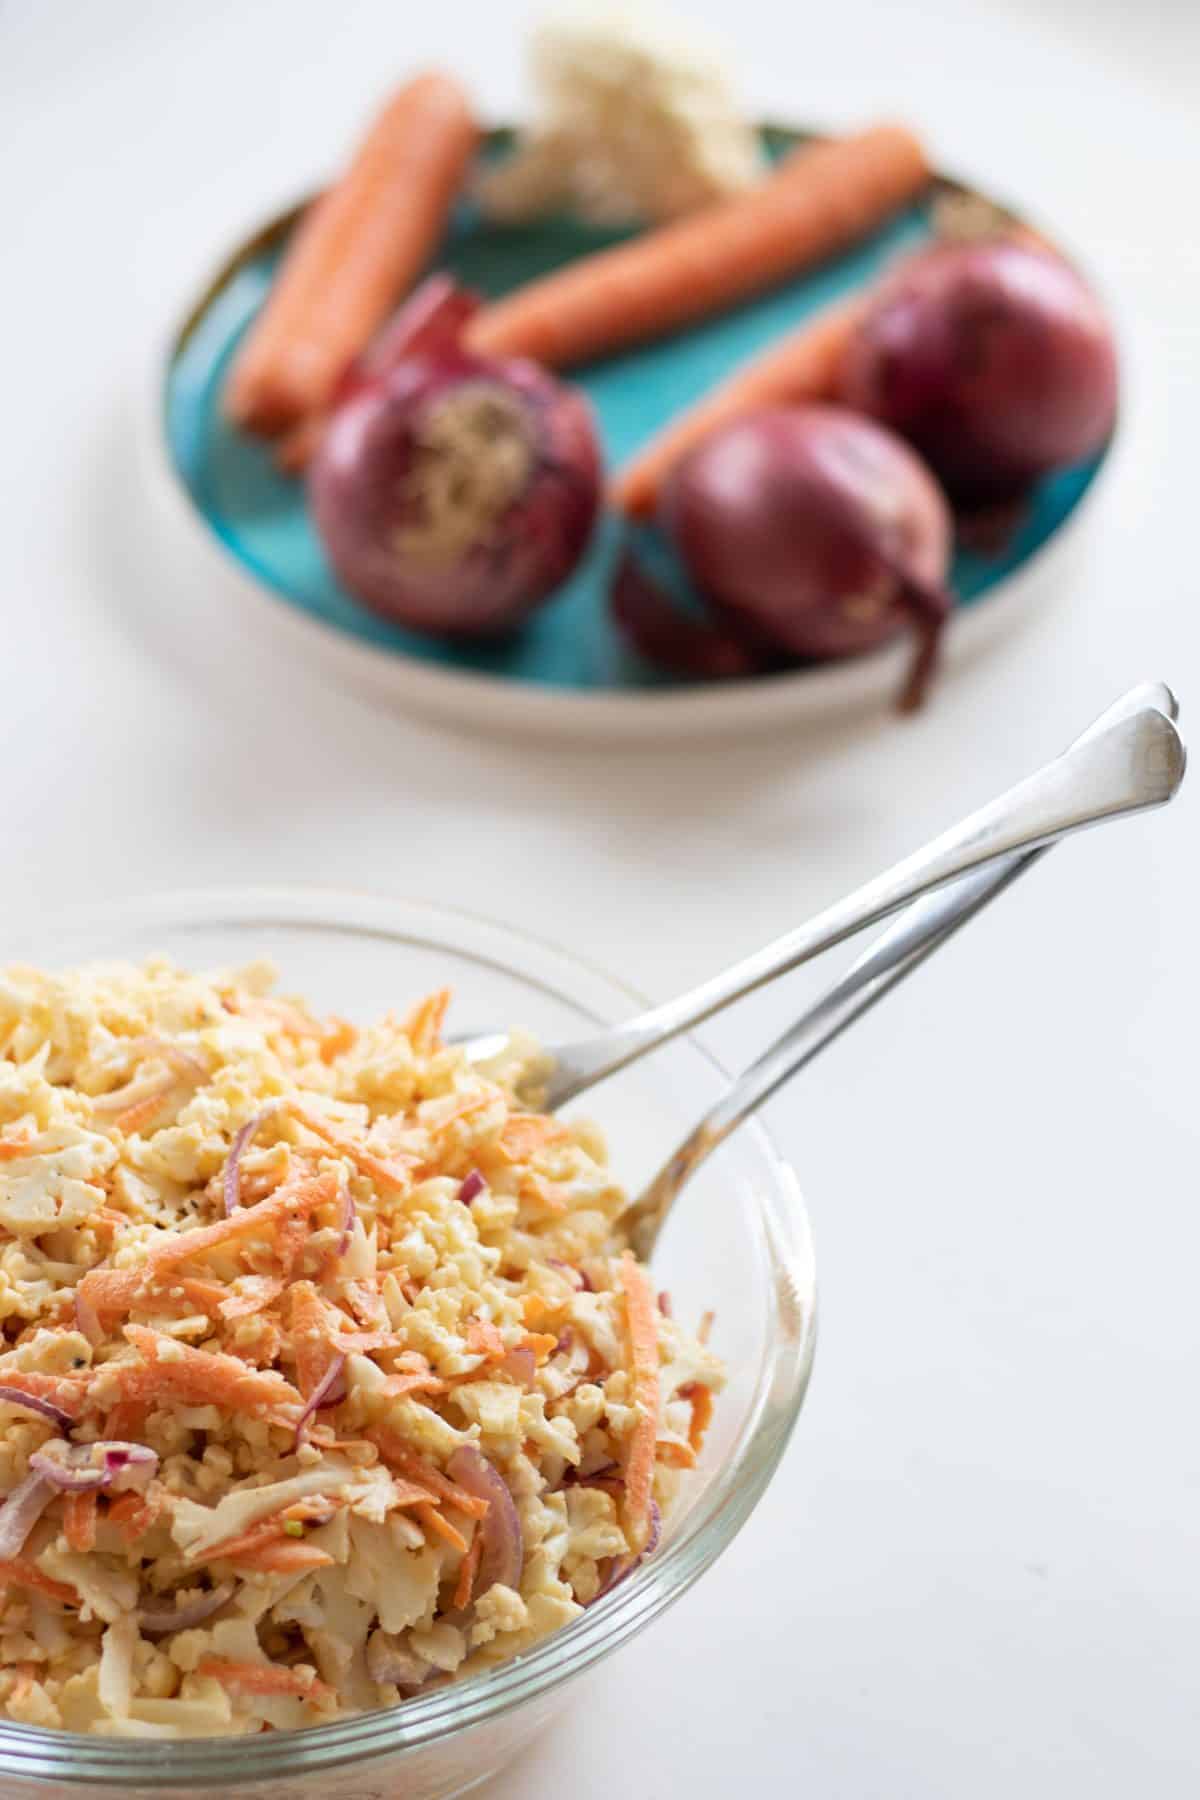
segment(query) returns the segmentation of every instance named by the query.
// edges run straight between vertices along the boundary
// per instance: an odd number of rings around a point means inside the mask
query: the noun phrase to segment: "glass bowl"
[[[716,1308],[713,1342],[730,1370],[703,1456],[653,1558],[576,1622],[499,1669],[394,1708],[303,1731],[235,1738],[164,1742],[80,1736],[0,1722],[0,1793],[30,1800],[83,1800],[92,1795],[254,1796],[256,1800],[438,1800],[471,1790],[515,1756],[560,1705],[569,1684],[651,1622],[688,1588],[730,1543],[770,1481],[803,1402],[815,1341],[815,1295],[810,1232],[795,1177],[759,1125],[744,1126],[693,1177],[655,1252],[655,1276],[684,1320]],[[195,891],[37,920],[6,935],[0,962],[27,961],[52,967],[165,952],[187,967],[215,967],[269,955],[280,968],[282,990],[303,993],[318,1008],[365,1020],[447,983],[456,991],[449,1026],[453,1034],[521,1025],[550,1045],[625,1017],[646,1003],[627,986],[563,952],[466,913],[351,891],[257,888]],[[721,1090],[728,1077],[706,1050],[683,1039],[606,1083],[576,1107],[605,1127],[616,1177],[635,1191]]]

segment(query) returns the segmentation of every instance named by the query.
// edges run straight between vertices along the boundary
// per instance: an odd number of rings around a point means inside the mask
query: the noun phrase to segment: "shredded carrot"
[[[214,1678],[223,1686],[235,1688],[248,1694],[271,1695],[296,1695],[302,1698],[335,1698],[334,1690],[310,1672],[299,1668],[289,1668],[276,1664],[260,1664],[252,1662],[206,1657],[198,1665],[197,1674]]]
[[[412,1393],[426,1393],[435,1394],[447,1392],[448,1386],[447,1382],[431,1374],[401,1372],[388,1376],[385,1381],[383,1391],[392,1396],[398,1397]]]
[[[142,1399],[130,1398],[121,1400],[108,1411],[105,1422],[105,1436],[123,1441],[138,1440],[144,1429],[146,1415],[149,1409],[148,1404]]]
[[[289,1504],[235,1536],[221,1541],[188,1560],[194,1563],[206,1563],[220,1559],[237,1558],[287,1536],[284,1528],[287,1523],[306,1522],[325,1517],[330,1511],[330,1501],[318,1496]],[[335,1508],[341,1502],[333,1502]]]
[[[468,1322],[465,1333],[465,1341],[470,1350],[484,1356],[490,1360],[501,1360],[507,1353],[507,1347],[497,1327],[488,1320],[473,1318]]]
[[[137,1324],[128,1324],[124,1334],[145,1360],[141,1364],[119,1364],[117,1372],[123,1398],[153,1399],[161,1396],[194,1404],[216,1403],[230,1410],[262,1413],[303,1404],[299,1392],[274,1370],[253,1370],[235,1357],[223,1353],[202,1351]]]
[[[557,1348],[558,1338],[552,1334],[530,1332],[526,1331],[521,1341],[523,1346],[533,1350],[536,1358],[539,1363],[543,1362]]]
[[[660,1439],[656,1441],[655,1451],[657,1460],[665,1465],[685,1469],[695,1468],[696,1462],[696,1453],[691,1446],[673,1439]]]
[[[428,1056],[438,1047],[446,1013],[452,996],[451,989],[446,988],[434,992],[421,1001],[408,1015],[401,1028],[417,1056]]]
[[[659,1359],[657,1319],[654,1296],[645,1274],[628,1250],[622,1257],[620,1274],[626,1301],[627,1324],[630,1343],[633,1396],[640,1408],[640,1416],[631,1436],[625,1472],[627,1508],[636,1550],[641,1548],[649,1535],[659,1407]]]
[[[289,1291],[289,1328],[292,1351],[296,1367],[296,1381],[300,1392],[306,1399],[311,1396],[327,1373],[335,1353],[330,1342],[331,1333],[328,1309],[312,1282],[300,1280]]]
[[[549,1314],[564,1310],[567,1303],[563,1301],[553,1301],[538,1293],[530,1293],[522,1297],[522,1311],[525,1324],[531,1328]]]
[[[467,1541],[462,1535],[439,1511],[436,1506],[430,1503],[422,1503],[415,1508],[417,1516],[427,1532],[439,1536],[454,1548],[465,1554],[468,1549]]]
[[[145,1269],[109,1269],[101,1267],[89,1271],[78,1284],[76,1292],[80,1299],[90,1305],[103,1327],[108,1327],[129,1314],[142,1287],[145,1276]]]
[[[422,1455],[384,1428],[374,1427],[366,1430],[365,1437],[376,1445],[391,1470],[398,1471],[409,1480],[420,1484],[432,1495],[448,1502],[469,1517],[482,1518],[488,1510],[488,1502],[453,1483]]]
[[[337,1179],[331,1175],[309,1176],[280,1188],[268,1199],[252,1207],[244,1207],[213,1225],[174,1234],[152,1250],[141,1269],[96,1269],[85,1274],[77,1290],[93,1308],[103,1325],[109,1326],[128,1316],[140,1295],[172,1277],[181,1265],[214,1249],[236,1245],[246,1238],[275,1235],[289,1217],[305,1218],[337,1198]]]
[[[681,1397],[690,1399],[692,1408],[689,1430],[689,1441],[694,1452],[699,1453],[715,1409],[714,1397],[711,1389],[698,1382],[689,1384],[686,1388],[680,1390]]]
[[[0,1586],[17,1586],[41,1593],[64,1604],[79,1604],[79,1597],[75,1589],[66,1584],[51,1579],[34,1566],[19,1559],[0,1560]]]
[[[519,1184],[519,1194],[522,1199],[537,1203],[552,1215],[560,1216],[566,1213],[567,1209],[566,1201],[545,1178],[532,1171],[528,1171],[523,1174]]]
[[[482,1533],[477,1531],[460,1566],[453,1602],[455,1609],[463,1610],[470,1604],[475,1580],[482,1551]]]
[[[225,1301],[227,1290],[219,1283],[195,1277],[184,1277],[176,1284],[191,1304],[200,1308],[211,1316],[217,1314]]]
[[[566,1141],[570,1133],[557,1121],[539,1114],[512,1113],[499,1134],[499,1146],[512,1162],[526,1161],[547,1144]]]
[[[285,1109],[289,1115],[333,1149],[350,1159],[361,1173],[385,1189],[405,1193],[412,1187],[412,1171],[408,1165],[389,1162],[379,1157],[328,1120],[292,1102],[286,1102]]]
[[[64,1497],[64,1533],[69,1547],[74,1551],[89,1552],[95,1548],[97,1513],[97,1492],[93,1489],[69,1494]]]
[[[286,1536],[264,1545],[256,1551],[243,1552],[233,1559],[239,1569],[246,1571],[284,1573],[314,1569],[331,1565],[335,1560],[329,1553],[314,1545],[292,1540]]]
[[[30,1154],[34,1140],[25,1135],[12,1138],[0,1138],[0,1161],[4,1161],[20,1159]]]
[[[120,1530],[124,1541],[129,1544],[141,1537],[162,1510],[162,1496],[151,1489],[144,1495],[132,1492],[120,1496],[109,1503],[106,1515],[106,1521]]]
[[[160,1111],[168,1089],[164,1087],[162,1091],[149,1095],[118,1113],[112,1121],[113,1127],[126,1135],[131,1135],[140,1130],[142,1126],[150,1122]]]
[[[262,1275],[241,1278],[241,1292],[221,1299],[218,1309],[221,1316],[228,1320],[254,1315],[270,1305],[284,1290],[284,1282],[281,1277]]]
[[[331,1063],[341,1054],[353,1048],[358,1039],[358,1031],[350,1022],[343,1019],[333,1019],[319,1046],[319,1054],[323,1063]]]

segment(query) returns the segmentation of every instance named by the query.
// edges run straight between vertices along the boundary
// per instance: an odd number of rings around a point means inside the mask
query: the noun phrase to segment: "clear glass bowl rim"
[[[300,1731],[151,1743],[81,1735],[0,1721],[0,1777],[67,1788],[130,1787],[166,1792],[307,1778],[429,1748],[466,1727],[480,1726],[570,1680],[616,1649],[675,1602],[729,1545],[761,1497],[785,1449],[805,1396],[816,1346],[816,1298],[809,1219],[794,1172],[758,1121],[740,1127],[754,1136],[775,1192],[756,1194],[777,1293],[777,1309],[789,1322],[763,1366],[752,1408],[733,1452],[657,1555],[578,1620],[506,1665],[403,1705]],[[463,953],[463,936],[484,941],[497,965],[528,983],[520,953],[544,966],[543,987],[583,1011],[570,977],[602,985],[633,1012],[650,1004],[634,987],[574,953],[466,909],[376,892],[315,886],[228,886],[165,891],[121,902],[67,908],[11,928],[2,961],[18,961],[22,936],[39,941],[112,927],[114,958],[122,955],[121,931],[273,923],[337,934],[368,934]],[[720,1079],[728,1073],[709,1049],[690,1041]]]

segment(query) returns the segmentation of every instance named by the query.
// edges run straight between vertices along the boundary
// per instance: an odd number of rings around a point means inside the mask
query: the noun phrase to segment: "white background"
[[[1200,710],[1196,417],[1200,414],[1199,9],[1183,0],[797,5],[758,0],[702,8],[735,37],[747,94],[768,112],[837,124],[891,111],[923,126],[943,164],[1012,195],[1063,231],[1096,270],[1123,322],[1127,376],[1124,434],[1073,557],[1043,575],[1032,623],[941,689],[929,711],[737,744],[595,749],[474,741],[376,711],[279,647],[268,617],[243,620],[153,519],[135,455],[153,346],[180,291],[255,213],[307,186],[342,153],[382,86],[419,59],[452,58],[496,115],[518,104],[521,9],[497,1],[9,2],[0,8],[1,256],[0,569],[6,902],[10,910],[203,881],[334,881],[450,899],[570,943],[660,997],[794,923],[1053,751],[1133,679],[1161,674]],[[1199,1225],[1195,1178],[1200,1120],[1192,1029],[1197,983],[1195,792],[1173,810],[1069,846],[816,1067],[774,1107],[771,1125],[798,1163],[815,1214],[824,1328],[810,1401],[774,1489],[724,1560],[668,1618],[605,1669],[520,1769],[494,1785],[495,1800],[798,1792],[824,1800],[1190,1797],[1197,1784]],[[730,1059],[743,1059],[792,1014],[817,977],[751,1001],[712,1033]]]

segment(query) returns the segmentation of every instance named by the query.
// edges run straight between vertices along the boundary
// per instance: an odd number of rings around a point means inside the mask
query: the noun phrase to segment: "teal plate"
[[[517,634],[498,642],[464,645],[407,631],[365,610],[334,580],[310,521],[301,484],[278,473],[264,447],[228,427],[219,402],[230,360],[261,305],[299,208],[269,223],[230,258],[192,309],[169,347],[163,399],[167,456],[192,508],[230,557],[278,600],[375,656],[407,664],[407,673],[476,678],[469,689],[454,681],[455,697],[501,683],[530,699],[627,695],[649,702],[697,689],[649,667],[624,646],[609,617],[607,589],[626,526],[611,515],[602,521],[587,555],[568,582]],[[596,364],[574,375],[595,407],[609,468],[618,467],[667,421],[750,356],[827,304],[869,282],[888,262],[932,237],[938,209],[962,200],[981,205],[954,182],[939,180],[930,195],[855,250],[750,304],[671,339]],[[455,215],[437,263],[486,296],[501,295],[530,278],[616,240],[617,235],[564,218],[519,228],[497,228],[464,203]],[[1016,532],[995,555],[959,548],[952,571],[961,613],[977,613],[1001,585],[1055,534],[1078,505],[1100,466],[1098,460],[1043,481]],[[849,665],[824,664],[729,686],[761,689],[764,684],[818,684]],[[768,128],[765,141],[774,155],[801,134]],[[666,552],[661,542],[643,542],[661,569]],[[493,152],[504,147],[510,134],[494,131],[488,141]]]

